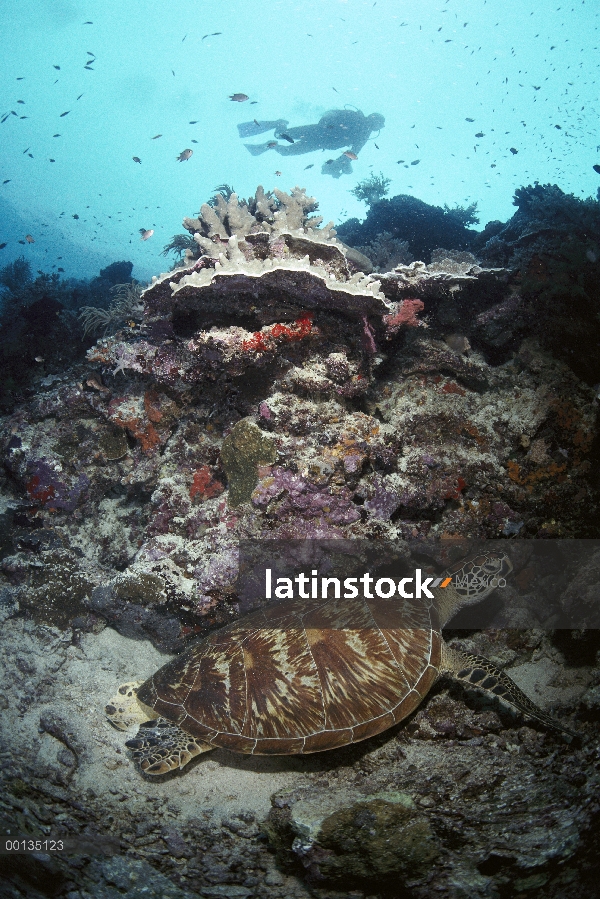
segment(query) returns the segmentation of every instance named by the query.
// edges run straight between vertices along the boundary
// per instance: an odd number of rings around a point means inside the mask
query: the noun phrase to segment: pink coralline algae
[[[373,485],[369,498],[364,503],[364,507],[374,519],[389,520],[401,503],[401,499],[396,490],[387,487],[383,481],[378,478]]]
[[[279,323],[274,324],[254,333],[251,338],[242,342],[241,348],[242,352],[254,351],[262,353],[275,350],[280,343],[291,342],[301,340],[311,334],[313,314],[305,313],[289,326]]]
[[[275,468],[270,476],[263,479],[255,489],[252,495],[252,504],[263,511],[266,517],[284,521],[292,517],[299,517],[305,520],[316,519],[324,526],[337,525],[348,525],[360,520],[360,511],[352,502],[350,492],[344,487],[336,493],[321,488],[300,475],[281,468]]]
[[[207,465],[203,466],[194,473],[192,484],[189,490],[190,499],[209,499],[219,495],[224,489],[223,484],[214,478]]]
[[[402,301],[398,306],[397,311],[385,317],[384,321],[386,329],[389,335],[395,334],[401,327],[415,327],[425,324],[417,318],[417,313],[421,312],[424,308],[424,304],[420,299],[408,298]]]

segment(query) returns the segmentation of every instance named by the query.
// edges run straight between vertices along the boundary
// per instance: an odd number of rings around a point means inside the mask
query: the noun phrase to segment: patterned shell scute
[[[361,740],[385,730],[411,713],[430,689],[438,673],[442,642],[430,608],[422,602],[359,598],[355,599],[303,600],[285,601],[254,613],[208,636],[159,670],[137,693],[141,701],[197,738],[239,752],[261,754],[292,754],[318,752]]]

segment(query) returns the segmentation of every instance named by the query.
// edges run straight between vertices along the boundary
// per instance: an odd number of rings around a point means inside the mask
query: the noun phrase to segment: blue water
[[[46,272],[64,268],[66,276],[89,277],[115,259],[131,259],[138,281],[171,267],[159,251],[181,229],[182,216],[195,214],[219,184],[228,183],[243,197],[252,194],[258,184],[288,190],[300,184],[318,199],[325,220],[364,216],[367,208],[348,192],[373,171],[391,179],[390,196],[406,192],[436,206],[477,203],[481,222],[511,217],[513,190],[535,180],[557,183],[565,192],[595,197],[600,177],[591,167],[600,161],[598,81],[600,6],[591,0],[561,2],[510,0],[259,0],[144,0],[3,0],[0,119],[0,157],[0,208],[0,267],[22,254]],[[286,118],[291,127],[317,121],[326,110],[349,105],[385,115],[386,127],[365,145],[350,174],[336,180],[320,173],[324,152],[285,158],[270,152],[253,158],[238,137],[237,122]],[[138,229],[155,229],[152,239],[141,242]],[[187,147],[195,153],[183,164],[176,158]],[[250,97],[241,104],[227,98],[238,91]],[[21,244],[28,233],[36,242]]]

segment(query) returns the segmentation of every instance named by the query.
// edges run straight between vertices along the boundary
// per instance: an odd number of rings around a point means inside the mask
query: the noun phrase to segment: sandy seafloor
[[[134,897],[225,897],[347,896],[349,889],[304,878],[300,869],[291,873],[266,843],[264,823],[272,806],[280,816],[291,806],[299,834],[314,835],[322,818],[356,802],[411,803],[420,817],[437,814],[472,836],[468,852],[455,852],[450,838],[436,879],[437,895],[495,897],[503,862],[514,867],[509,882],[520,881],[533,896],[547,882],[549,869],[563,874],[565,895],[584,895],[567,890],[576,874],[564,872],[585,848],[599,790],[593,775],[595,745],[586,745],[577,765],[565,742],[524,726],[507,734],[494,713],[436,691],[426,711],[418,712],[410,726],[411,739],[397,727],[394,735],[343,751],[307,758],[250,758],[219,750],[203,755],[182,774],[156,780],[140,776],[123,745],[130,734],[112,729],[102,711],[118,683],[148,676],[167,659],[147,642],[127,640],[109,627],[96,634],[85,634],[75,646],[68,633],[13,617],[2,624],[2,738],[3,820],[13,836],[36,838],[78,834],[74,855],[58,860],[49,853],[2,857],[0,870],[9,875],[2,888],[5,897],[67,896],[71,899]],[[565,669],[561,654],[538,634],[531,662],[511,668],[511,676],[541,707],[583,705],[592,710],[600,705],[597,668]],[[435,743],[440,716],[453,715],[458,728],[486,728],[487,736]],[[430,895],[417,859],[418,876],[409,895]],[[443,786],[458,779],[462,796],[454,806]],[[472,861],[483,853],[499,862],[483,865],[483,875]],[[387,890],[376,885],[376,895],[402,896],[387,878]],[[397,822],[387,820],[382,829],[388,843]],[[361,879],[351,896],[371,895]],[[487,792],[494,780],[502,785],[501,796]],[[465,803],[471,820],[460,823]],[[432,840],[427,830],[419,835],[425,845]],[[371,821],[370,834],[377,832],[382,822]],[[382,846],[362,847],[376,855]],[[444,795],[446,807],[435,808]]]

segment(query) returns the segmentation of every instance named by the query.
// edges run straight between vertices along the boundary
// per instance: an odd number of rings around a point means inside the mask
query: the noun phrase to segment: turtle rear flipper
[[[474,686],[502,699],[527,715],[539,721],[551,729],[564,733],[577,740],[581,740],[580,735],[564,726],[537,706],[517,685],[507,674],[487,659],[473,654],[462,652],[444,644],[443,649],[443,669],[457,679],[469,685]]]
[[[142,723],[135,738],[126,742],[126,747],[131,749],[134,760],[142,772],[149,775],[161,775],[177,769],[182,769],[195,756],[213,749],[211,745],[197,740],[166,719],[160,717],[153,720]]]

